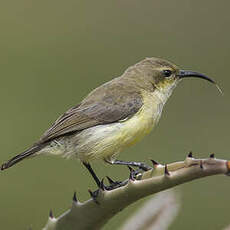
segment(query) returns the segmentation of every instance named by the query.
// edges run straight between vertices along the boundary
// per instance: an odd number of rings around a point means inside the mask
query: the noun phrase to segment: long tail
[[[2,164],[1,166],[1,170],[4,170],[10,167],[24,159],[32,155],[37,152],[44,147],[41,145],[35,145],[33,146],[20,154],[19,154],[12,158],[8,161],[7,162]]]

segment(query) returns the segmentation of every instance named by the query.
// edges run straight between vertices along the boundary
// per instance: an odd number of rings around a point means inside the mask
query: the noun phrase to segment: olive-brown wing
[[[113,84],[112,87],[110,85],[106,85],[95,90],[85,99],[79,105],[74,107],[69,110],[58,119],[44,134],[40,139],[39,143],[43,143],[64,135],[76,132],[98,125],[111,123],[128,118],[132,116],[141,108],[142,104],[142,98],[140,94],[130,87],[124,88],[123,84],[118,84],[117,86]]]

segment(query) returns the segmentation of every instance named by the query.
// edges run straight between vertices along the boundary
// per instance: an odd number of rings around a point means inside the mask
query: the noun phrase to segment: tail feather
[[[10,167],[24,159],[34,154],[39,151],[42,147],[42,145],[35,145],[33,146],[27,150],[23,152],[20,154],[19,154],[12,158],[8,161],[7,162],[2,164],[1,166],[1,170],[4,170]]]

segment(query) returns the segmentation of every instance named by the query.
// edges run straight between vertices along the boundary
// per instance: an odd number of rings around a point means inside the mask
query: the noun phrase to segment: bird
[[[139,141],[145,136],[157,125],[162,113],[163,107],[175,88],[182,79],[191,77],[204,79],[218,86],[214,80],[203,74],[193,71],[180,69],[177,65],[161,58],[151,57],[146,58],[127,68],[122,75],[111,80],[103,84],[92,91],[78,104],[70,109],[57,119],[38,141],[33,144],[30,148],[19,154],[13,157],[1,166],[2,171],[16,164],[24,159],[46,154],[59,155],[68,158],[78,158],[88,170],[93,177],[97,185],[100,186],[100,181],[91,167],[91,162],[95,160],[101,160],[112,165],[116,164],[121,165],[136,166],[144,170],[149,170],[150,167],[141,162],[117,160],[117,155],[128,147],[133,145]]]

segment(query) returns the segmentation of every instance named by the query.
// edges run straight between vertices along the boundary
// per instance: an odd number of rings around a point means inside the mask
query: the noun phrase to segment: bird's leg
[[[90,173],[94,179],[99,189],[100,188],[101,188],[102,183],[96,175],[91,166],[89,163],[83,162],[83,164],[87,169]],[[126,184],[127,183],[123,183],[118,181],[112,181],[112,179],[108,177],[107,178],[109,181],[110,185],[108,186],[103,185],[106,190],[112,190],[116,188],[120,187]],[[98,190],[92,193],[96,198],[97,195]]]
[[[152,169],[151,167],[141,162],[130,162],[118,160],[114,160],[110,161],[109,160],[105,160],[107,163],[121,165],[133,166],[138,167],[144,171],[147,171]]]
[[[99,179],[96,175],[91,166],[89,163],[83,162],[83,164],[87,169],[90,173],[94,179],[98,187],[100,187],[101,183]]]

